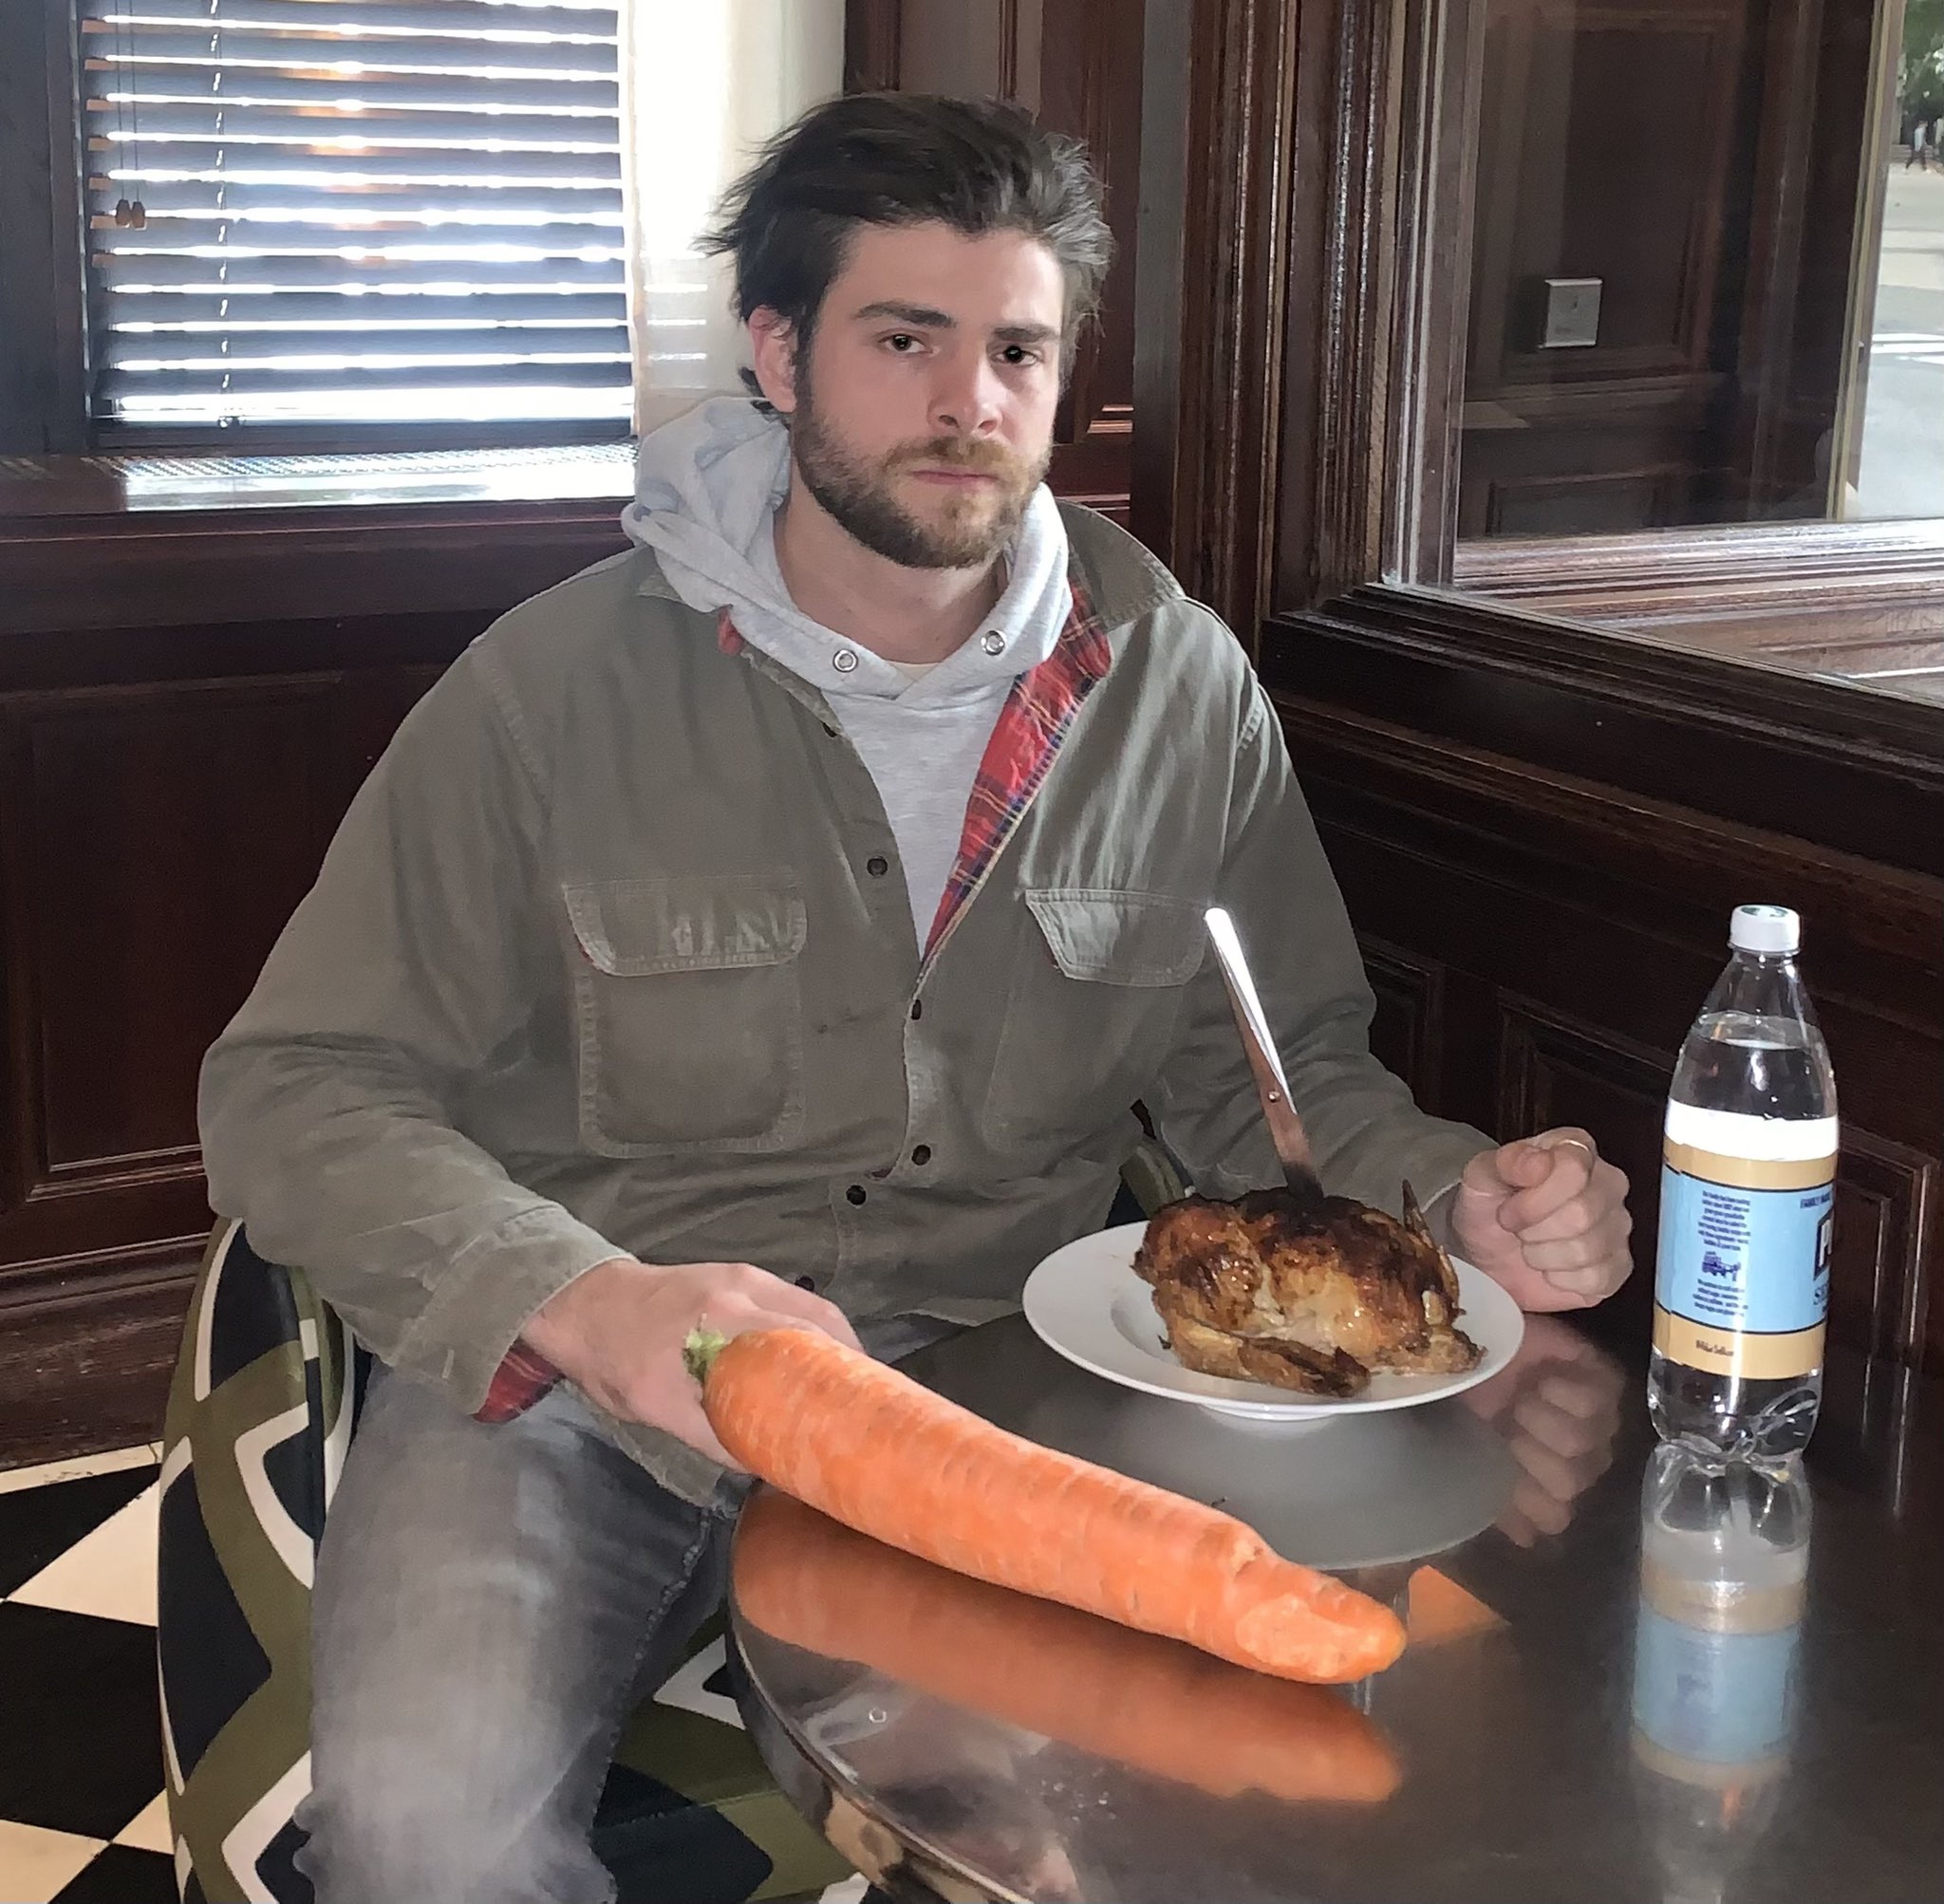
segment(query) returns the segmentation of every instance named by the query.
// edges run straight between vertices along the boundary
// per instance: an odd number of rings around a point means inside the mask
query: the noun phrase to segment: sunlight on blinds
[[[649,393],[733,387],[737,340],[718,276],[695,260],[691,242],[742,156],[808,102],[838,87],[842,0],[101,0],[83,15],[93,412],[102,420],[182,427],[306,423],[569,422],[627,427],[637,383]]]

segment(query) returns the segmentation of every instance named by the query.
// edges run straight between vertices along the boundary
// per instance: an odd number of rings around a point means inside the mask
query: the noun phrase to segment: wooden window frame
[[[1464,113],[1444,110],[1435,85],[1440,49],[1466,28],[1462,0],[1155,0],[1151,7],[1143,196],[1156,228],[1179,231],[1175,256],[1143,252],[1133,518],[1192,591],[1226,616],[1274,690],[1723,814],[1917,872],[1944,874],[1944,707],[1668,639],[1705,621],[1844,640],[1944,621],[1944,525],[1784,525],[1477,551],[1450,563],[1447,421],[1460,387],[1462,327],[1441,321],[1462,290],[1469,236],[1445,210],[1463,163]],[[1404,585],[1393,576],[1449,573],[1468,593]],[[1654,631],[1645,637],[1590,625],[1633,618]]]

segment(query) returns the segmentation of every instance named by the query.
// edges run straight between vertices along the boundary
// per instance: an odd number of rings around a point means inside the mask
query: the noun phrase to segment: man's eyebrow
[[[959,327],[958,322],[946,311],[896,300],[880,300],[865,305],[853,314],[858,321],[889,320],[920,328],[951,330]],[[1056,340],[1061,334],[1055,326],[1023,322],[995,326],[990,335],[1007,345],[1040,345]]]
[[[955,329],[956,322],[949,314],[934,308],[894,300],[881,300],[867,304],[853,314],[860,320],[889,319],[921,327]]]

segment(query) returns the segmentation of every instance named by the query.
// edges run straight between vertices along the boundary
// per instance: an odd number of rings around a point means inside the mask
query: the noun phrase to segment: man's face
[[[824,300],[806,362],[794,352],[788,333],[760,312],[752,322],[757,375],[772,403],[790,420],[794,457],[806,488],[829,514],[868,549],[907,568],[981,567],[1005,548],[1048,464],[1058,388],[1064,277],[1050,250],[1038,240],[1010,231],[969,237],[940,222],[905,227],[861,227]]]

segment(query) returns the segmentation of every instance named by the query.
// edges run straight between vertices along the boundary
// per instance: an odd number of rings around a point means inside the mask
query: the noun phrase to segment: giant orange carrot
[[[1393,1612],[1336,1581],[1277,1557],[1252,1529],[1212,1508],[1011,1435],[818,1331],[785,1329],[750,1332],[728,1341],[699,1331],[689,1341],[689,1364],[704,1384],[704,1407],[719,1439],[743,1467],[854,1529],[955,1571],[1180,1640],[1239,1664],[1289,1678],[1320,1682],[1353,1681],[1393,1664],[1404,1645],[1404,1629]]]
[[[1223,1798],[1255,1790],[1286,1800],[1375,1802],[1390,1797],[1400,1780],[1396,1761],[1376,1727],[1336,1693],[1248,1671],[1168,1640],[959,1575],[868,1539],[782,1494],[765,1490],[750,1501],[738,1528],[733,1588],[740,1615],[766,1635],[832,1657],[857,1662],[910,1689],[1089,1752]]]

